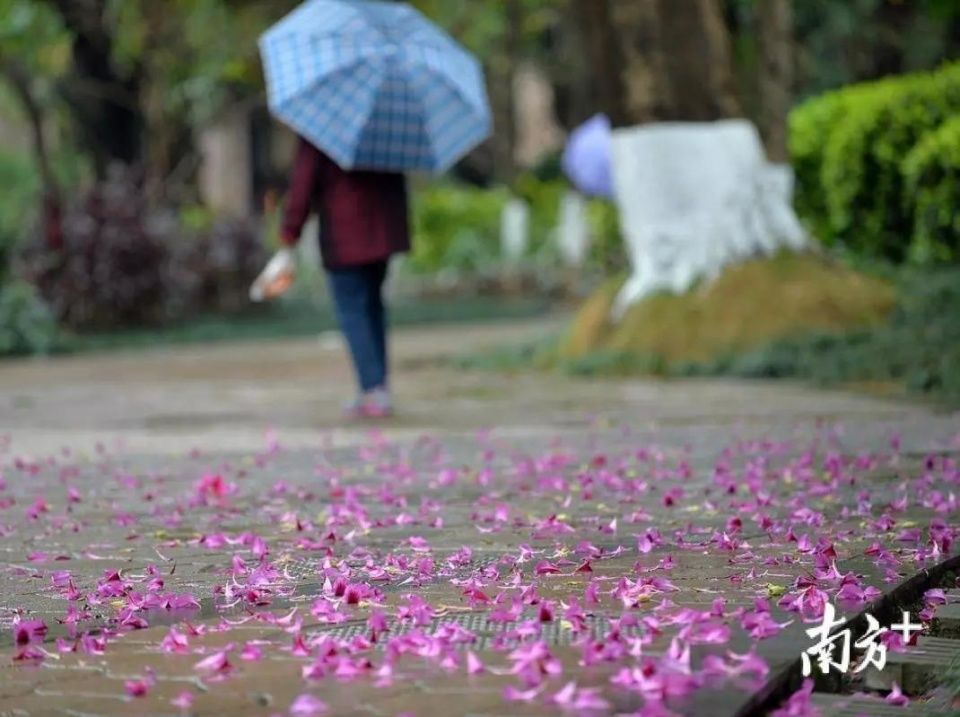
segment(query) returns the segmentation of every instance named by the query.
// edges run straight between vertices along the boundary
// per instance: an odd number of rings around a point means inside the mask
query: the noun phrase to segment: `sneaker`
[[[392,416],[394,412],[391,395],[387,389],[383,388],[379,388],[366,393],[363,397],[362,408],[363,416],[367,418],[387,418]]]
[[[359,420],[364,418],[364,410],[365,396],[362,394],[343,406],[342,411],[343,416],[350,420]]]
[[[343,413],[346,418],[353,420],[389,418],[393,415],[393,408],[391,396],[387,389],[380,388],[361,394],[352,401],[344,406]]]

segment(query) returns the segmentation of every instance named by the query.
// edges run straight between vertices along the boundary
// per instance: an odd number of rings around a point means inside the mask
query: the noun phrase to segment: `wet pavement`
[[[345,425],[337,415],[352,382],[337,339],[234,345],[0,364],[0,435],[4,436],[0,498],[0,615],[6,654],[0,673],[0,714],[113,715],[432,714],[730,714],[759,683],[807,647],[802,631],[829,599],[853,615],[875,594],[953,550],[959,477],[960,417],[917,405],[783,384],[704,381],[578,380],[531,374],[462,373],[437,362],[441,357],[549,332],[551,324],[506,325],[402,331],[395,342],[399,418],[376,427]]]

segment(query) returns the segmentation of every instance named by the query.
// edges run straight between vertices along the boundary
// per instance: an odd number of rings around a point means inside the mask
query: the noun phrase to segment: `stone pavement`
[[[394,345],[401,416],[372,430],[341,423],[337,410],[352,381],[336,339],[207,347],[0,364],[0,435],[4,436],[0,498],[0,617],[7,658],[0,668],[0,715],[525,714],[727,714],[764,678],[804,650],[802,618],[817,619],[828,599],[850,614],[910,573],[954,550],[960,418],[920,406],[791,385],[705,381],[571,380],[551,375],[464,373],[437,364],[438,357],[551,330],[540,323],[404,331]]]

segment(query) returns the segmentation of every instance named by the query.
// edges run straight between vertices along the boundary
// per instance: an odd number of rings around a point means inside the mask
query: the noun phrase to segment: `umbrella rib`
[[[276,114],[297,132],[311,139],[310,135],[315,135],[312,139],[318,146],[328,144],[317,139],[315,133],[306,125],[297,127],[298,121],[293,112],[284,111],[292,109],[289,105],[295,105],[298,98],[294,98],[284,103],[285,106],[277,107]],[[359,64],[363,58],[358,58],[355,62],[346,64],[333,73],[321,76],[308,86],[311,93],[315,94],[319,92],[323,83],[335,83],[341,81],[340,76],[347,74],[355,70],[355,65]],[[355,128],[355,135],[349,139],[354,143],[362,134],[368,122],[373,108],[373,103],[364,112],[365,117]],[[321,148],[336,159],[342,166],[348,166],[352,163],[351,159],[329,146],[321,146]],[[338,117],[329,115],[325,119],[329,125],[336,121]],[[370,96],[374,98],[374,105],[378,90],[372,90]],[[307,94],[306,86],[301,94]]]

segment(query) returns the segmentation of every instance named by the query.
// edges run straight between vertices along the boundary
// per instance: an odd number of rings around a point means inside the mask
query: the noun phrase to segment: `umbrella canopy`
[[[264,33],[260,40],[271,112],[346,169],[443,172],[491,134],[491,116],[482,69],[474,57],[412,7],[402,3],[367,0],[308,0]]]
[[[611,165],[611,126],[608,118],[601,114],[595,116],[572,132],[568,140],[563,157],[563,168],[568,177],[579,190],[588,195],[608,198],[612,198],[614,194]]]

